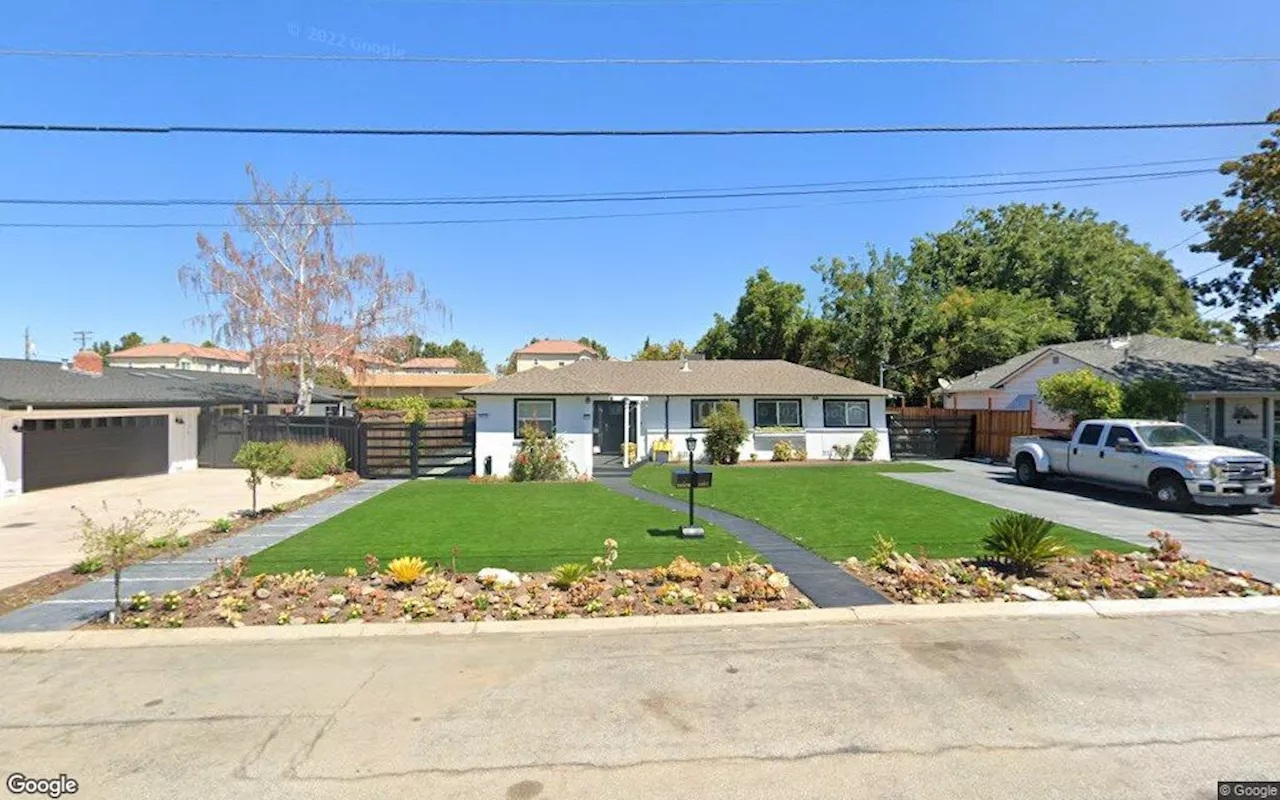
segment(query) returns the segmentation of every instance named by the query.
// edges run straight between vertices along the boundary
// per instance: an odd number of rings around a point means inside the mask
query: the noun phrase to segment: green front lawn
[[[922,547],[929,557],[948,558],[980,555],[990,519],[1005,512],[996,507],[885,476],[884,472],[928,472],[941,471],[925,465],[898,463],[815,467],[767,466],[714,467],[713,487],[697,490],[695,502],[760,522],[831,560],[868,556],[877,533],[896,540],[898,550],[918,554]],[[1054,531],[1082,553],[1101,548],[1130,553],[1136,547],[1110,538],[1059,525]],[[647,465],[634,472],[632,481],[643,488],[683,498],[688,492],[671,486],[670,467]]]
[[[456,544],[458,570],[472,572],[488,566],[523,571],[544,571],[557,564],[572,561],[587,563],[602,552],[605,538],[616,539],[619,553],[615,568],[643,568],[669,563],[678,553],[700,562],[724,561],[731,552],[754,553],[721,528],[705,524],[705,540],[684,540],[675,535],[685,515],[611,492],[593,483],[518,483],[478,484],[450,481],[411,481],[370,499],[251,558],[252,572],[281,573],[307,568],[335,575],[348,566],[364,570],[364,556],[372,552],[384,563],[402,555],[416,555],[447,566]]]

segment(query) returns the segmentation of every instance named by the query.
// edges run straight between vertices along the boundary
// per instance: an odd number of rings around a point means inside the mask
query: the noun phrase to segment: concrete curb
[[[1280,596],[1258,596],[1132,600],[1115,600],[875,606],[705,615],[683,615],[461,623],[398,623],[172,629],[47,631],[0,634],[0,652],[34,652],[151,647],[192,646],[216,643],[244,644],[381,637],[453,636],[521,634],[589,634],[746,627],[845,624],[864,625],[947,621],[1039,619],[1044,618],[1124,618],[1137,616],[1242,613],[1280,613]]]

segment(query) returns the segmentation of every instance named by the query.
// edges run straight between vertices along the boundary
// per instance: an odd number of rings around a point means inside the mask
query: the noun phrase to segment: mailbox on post
[[[672,476],[673,487],[688,488],[691,484],[695,488],[706,488],[712,486],[712,475],[711,471],[699,470],[682,469],[673,471]]]

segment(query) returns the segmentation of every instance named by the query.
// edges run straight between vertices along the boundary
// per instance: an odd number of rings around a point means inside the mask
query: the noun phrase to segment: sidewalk
[[[822,608],[889,604],[888,600],[837,566],[763,525],[720,511],[695,505],[695,515],[723,528],[760,553],[767,562],[788,575],[793,585],[810,598],[817,607]],[[657,505],[676,510],[687,510],[687,504],[634,486],[626,477],[601,477],[596,482],[613,491]]]
[[[156,596],[172,590],[186,589],[210,577],[214,572],[218,561],[256,554],[399,484],[395,479],[362,482],[347,490],[204,547],[169,557],[158,558],[128,567],[122,574],[121,593],[126,597],[142,590]],[[0,616],[0,632],[69,630],[103,615],[113,607],[113,579],[109,574],[94,581],[81,585],[48,599]]]

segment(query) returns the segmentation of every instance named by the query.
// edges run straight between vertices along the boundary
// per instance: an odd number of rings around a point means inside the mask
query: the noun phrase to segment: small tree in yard
[[[1123,414],[1127,417],[1164,420],[1175,420],[1181,415],[1186,403],[1186,394],[1176,382],[1164,379],[1142,379],[1127,385],[1123,391]]]
[[[739,457],[739,448],[748,437],[747,423],[733,403],[719,403],[714,410],[704,418],[704,425],[708,429],[703,439],[709,462],[720,464],[732,464],[737,462]]]
[[[288,377],[296,386],[299,411],[309,406],[320,368],[346,365],[361,368],[356,352],[375,349],[384,339],[417,328],[422,312],[443,307],[429,298],[411,272],[393,273],[380,256],[361,253],[346,256],[338,247],[337,232],[354,222],[330,191],[313,197],[312,186],[294,181],[280,191],[261,179],[251,167],[246,168],[254,189],[252,199],[235,209],[250,240],[240,243],[227,231],[215,243],[200,233],[197,238],[199,264],[184,266],[178,274],[184,286],[204,296],[211,309],[202,319],[212,327],[220,343],[247,348],[263,365],[261,375],[280,374],[279,365],[292,364]]]
[[[1120,387],[1087,369],[1061,373],[1038,381],[1038,387],[1042,400],[1049,409],[1061,417],[1077,419],[1110,418],[1120,415],[1123,407],[1123,394]]]
[[[252,500],[251,512],[257,514],[257,489],[267,477],[280,475],[288,471],[288,456],[280,443],[273,443],[250,441],[242,445],[233,460],[236,465],[249,472],[245,482],[251,488]]]
[[[104,523],[94,519],[77,506],[76,511],[80,514],[82,546],[86,559],[98,560],[113,573],[113,587],[114,607],[110,621],[117,622],[123,611],[120,588],[121,574],[124,568],[138,559],[143,553],[152,554],[170,549],[175,536],[195,513],[189,510],[165,512],[139,506],[133,513]],[[104,501],[103,511],[109,511]],[[166,543],[157,548],[156,543]]]

